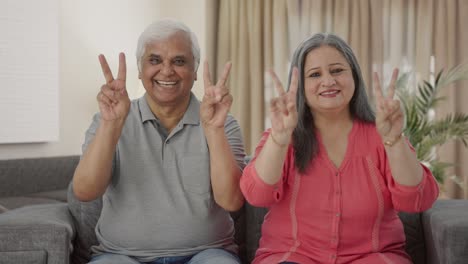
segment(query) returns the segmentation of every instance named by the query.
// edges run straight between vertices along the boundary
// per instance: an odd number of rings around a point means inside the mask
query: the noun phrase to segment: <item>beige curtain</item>
[[[286,0],[267,0],[263,1],[237,0],[233,1],[229,0],[207,0],[207,12],[209,19],[207,26],[208,58],[211,58],[212,71],[214,76],[219,75],[222,68],[227,61],[231,61],[233,65],[230,75],[229,84],[230,90],[234,98],[234,102],[231,111],[239,122],[242,129],[247,153],[251,154],[258,142],[265,127],[265,73],[267,69],[273,68],[278,72],[286,72],[288,57],[288,47],[286,29],[287,23]]]
[[[468,32],[467,28],[468,22],[468,1],[462,0],[448,0],[446,1],[434,1],[432,8],[432,34],[430,35],[435,61],[436,72],[442,69],[448,69],[453,67],[462,63],[468,63]],[[448,162],[457,164],[452,172],[460,178],[461,182],[461,186],[448,178],[445,185],[448,196],[452,198],[468,198],[468,150],[460,143],[452,143],[443,147],[439,152],[440,158]],[[468,98],[468,81],[463,81],[444,89],[443,94],[448,99],[437,109],[437,113],[444,115],[448,113],[459,112],[468,113],[468,108],[466,101]]]
[[[234,65],[230,81],[234,97],[233,113],[239,120],[243,129],[248,149],[251,150],[257,144],[260,133],[264,128],[264,104],[269,98],[268,89],[263,90],[262,87],[268,86],[268,78],[264,78],[264,69],[273,66],[286,82],[286,77],[288,61],[297,45],[306,37],[318,32],[333,32],[348,42],[355,52],[360,63],[371,100],[373,99],[372,88],[372,72],[377,71],[385,80],[389,80],[392,68],[397,67],[404,71],[416,71],[418,80],[428,80],[431,73],[431,57],[434,58],[435,72],[452,67],[461,63],[468,63],[468,1],[464,0],[300,0],[277,1],[259,0],[250,1],[210,0],[213,4],[213,16],[218,27],[211,35],[217,41],[208,57],[215,56],[217,69],[221,68],[225,61],[232,60]],[[463,188],[449,179],[445,185],[447,195],[452,198],[468,198],[468,154],[468,150],[461,144],[451,142],[438,151],[440,158],[448,162],[454,162],[458,164],[452,172],[460,177]],[[468,107],[465,102],[468,97],[468,80],[444,89],[448,100],[435,111],[441,115],[458,111],[468,113]]]

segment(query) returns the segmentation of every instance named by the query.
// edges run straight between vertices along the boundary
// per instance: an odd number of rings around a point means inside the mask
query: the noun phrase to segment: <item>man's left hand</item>
[[[208,61],[205,61],[204,66],[204,94],[200,109],[200,116],[202,124],[205,129],[210,129],[223,128],[225,123],[226,118],[232,104],[233,99],[226,84],[232,64],[230,62],[226,63],[221,77],[215,85],[213,85],[209,71]]]

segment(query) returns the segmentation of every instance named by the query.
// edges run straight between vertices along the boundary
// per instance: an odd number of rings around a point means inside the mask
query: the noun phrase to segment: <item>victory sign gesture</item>
[[[119,66],[117,79],[114,78],[109,66],[104,55],[99,55],[99,59],[104,77],[106,81],[106,84],[102,85],[101,90],[97,95],[97,99],[99,106],[102,120],[107,121],[125,120],[130,107],[130,100],[126,88],[126,62],[124,53],[119,53]]]
[[[397,141],[401,136],[404,123],[404,117],[403,112],[401,108],[399,100],[393,99],[395,92],[395,85],[398,75],[398,68],[393,71],[391,82],[389,84],[387,96],[384,96],[382,90],[378,74],[374,72],[374,91],[376,102],[376,126],[379,133],[386,145],[391,145]]]
[[[285,91],[281,82],[274,71],[269,71],[274,83],[275,88],[278,94],[278,97],[273,97],[270,101],[270,118],[272,127],[271,134],[276,144],[285,145],[289,144],[290,139],[294,129],[297,125],[298,120],[298,116],[296,104],[296,95],[298,87],[298,70],[295,66],[292,72],[292,76],[288,92]]]
[[[229,92],[229,90],[226,86],[226,81],[227,81],[232,64],[230,62],[226,63],[221,77],[215,85],[213,85],[210,74],[209,70],[209,66],[207,61],[205,61],[204,66],[204,94],[201,105],[200,110],[200,115],[202,123],[204,126],[212,128],[224,128],[225,121],[233,100],[232,96]]]

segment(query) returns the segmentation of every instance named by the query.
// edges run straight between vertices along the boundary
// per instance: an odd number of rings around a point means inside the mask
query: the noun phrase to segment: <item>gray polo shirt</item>
[[[209,150],[199,117],[200,103],[192,93],[188,109],[179,123],[168,136],[151,111],[144,96],[131,102],[131,107],[118,143],[113,163],[111,182],[103,196],[103,208],[95,231],[100,244],[92,249],[94,253],[107,252],[134,256],[141,261],[151,261],[158,257],[190,255],[209,248],[224,248],[236,253],[238,247],[233,243],[234,227],[230,214],[215,203],[211,187],[210,175]],[[236,120],[229,115],[225,124],[225,132],[239,166],[243,170],[245,155],[240,128]],[[83,152],[94,137],[101,117],[96,114],[91,125],[86,134],[86,138],[83,148]]]

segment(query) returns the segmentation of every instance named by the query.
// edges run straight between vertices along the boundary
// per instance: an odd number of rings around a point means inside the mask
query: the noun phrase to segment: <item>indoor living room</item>
[[[117,77],[120,51],[126,54],[126,90],[130,100],[137,100],[146,93],[135,53],[139,34],[150,23],[168,17],[185,23],[197,35],[201,52],[199,69],[191,91],[200,101],[205,95],[203,62],[207,60],[213,81],[222,77],[225,63],[233,63],[226,84],[233,99],[230,111],[241,127],[246,156],[243,160],[247,165],[256,157],[255,150],[265,130],[271,129],[270,102],[278,93],[267,71],[274,70],[285,87],[292,77],[288,76],[294,51],[305,38],[319,32],[331,32],[343,38],[352,48],[360,64],[367,95],[372,106],[376,101],[372,72],[377,72],[384,84],[390,83],[393,67],[401,69],[396,95],[406,116],[403,134],[424,166],[431,170],[439,187],[439,196],[431,208],[422,212],[397,212],[404,228],[406,242],[405,251],[414,264],[468,264],[468,162],[468,147],[468,107],[465,103],[468,91],[468,50],[463,49],[468,41],[468,2],[463,0],[394,1],[388,0],[367,1],[335,0],[189,0],[97,1],[45,0],[40,2],[6,1],[0,2],[0,33],[4,36],[0,42],[0,79],[1,83],[0,128],[0,264],[19,263],[89,263],[91,255],[91,247],[99,244],[95,231],[103,204],[102,198],[84,202],[75,198],[70,183],[82,156],[86,133],[93,120],[93,115],[99,112],[98,95],[105,81],[98,56],[104,54],[113,73]],[[235,229],[235,239],[242,263],[251,263],[257,251],[267,208],[254,206],[246,201],[241,209],[230,213]]]

